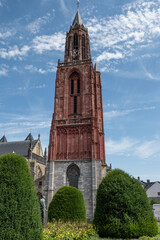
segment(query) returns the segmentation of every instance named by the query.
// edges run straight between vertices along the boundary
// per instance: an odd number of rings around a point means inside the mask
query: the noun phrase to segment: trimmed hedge
[[[126,238],[136,238],[142,236],[155,236],[158,232],[158,225],[155,219],[148,199],[145,191],[137,180],[131,177],[126,173],[118,169],[109,172],[103,180],[99,186],[97,193],[97,197],[96,208],[94,218],[94,223],[98,229],[98,232],[101,237]]]
[[[81,191],[73,187],[70,187],[64,186],[57,191],[52,200],[49,206],[48,213],[48,220],[51,222],[55,220],[61,220],[65,222],[68,221],[74,222],[78,221],[82,221],[86,222],[86,212],[84,200],[83,195]]]
[[[42,227],[39,203],[37,197],[32,175],[31,174],[26,159],[19,155],[13,154],[6,154],[0,157],[0,240],[14,240],[12,239],[20,240],[38,240],[42,239]]]

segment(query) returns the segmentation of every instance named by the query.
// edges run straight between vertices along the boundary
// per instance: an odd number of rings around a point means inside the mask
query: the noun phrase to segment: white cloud
[[[136,50],[152,48],[153,46],[153,41],[158,41],[159,43],[160,31],[159,19],[160,11],[160,1],[152,2],[146,2],[143,0],[138,1],[128,4],[123,7],[123,13],[119,15],[115,15],[112,17],[106,18],[102,18],[94,17],[88,20],[87,25],[91,39],[92,47],[97,53],[97,61],[111,61],[113,66],[113,59],[116,64],[116,59],[123,59],[133,55]]]
[[[2,32],[4,33],[0,32],[0,38],[4,39],[8,37],[13,36],[13,32],[9,31],[5,31],[7,32]]]
[[[33,40],[33,48],[36,52],[41,54],[45,51],[50,51],[55,50],[64,51],[65,38],[65,34],[59,32],[52,35],[46,35],[38,36],[34,39]]]
[[[24,91],[30,89],[41,89],[46,87],[46,84],[43,84],[39,85],[31,86],[19,87],[18,90],[20,91]]]
[[[117,141],[113,140],[108,140],[106,143],[106,151],[108,155],[113,155],[129,157],[130,156],[134,157],[133,156],[137,157],[141,159],[148,159],[148,158],[160,156],[160,139],[155,139],[146,141],[142,141],[134,139],[129,138],[128,136]]]
[[[3,5],[2,1],[0,1],[0,7],[4,6]]]
[[[0,76],[6,76],[8,72],[8,66],[4,64],[3,63],[0,67]]]
[[[107,112],[104,112],[104,119],[106,120],[110,120],[117,117],[128,115],[128,114],[140,111],[153,110],[157,109],[154,107],[156,106],[151,106],[151,107],[135,108],[135,109],[119,110],[115,110]]]
[[[10,49],[1,48],[0,50],[0,54],[1,58],[14,58],[19,57],[17,58],[21,59],[21,57],[26,56],[30,49],[30,47],[26,45],[24,45],[20,50],[16,44],[15,46],[8,48]]]
[[[35,34],[39,32],[42,25],[45,25],[49,20],[50,22],[51,16],[50,12],[49,14],[48,12],[47,15],[42,17],[37,18],[36,20],[30,23],[27,27],[28,29],[31,33]],[[54,13],[54,11],[51,12]]]
[[[37,72],[41,74],[45,74],[51,72],[56,72],[56,68],[54,64],[54,63],[49,62],[48,64],[47,62],[47,65],[45,69],[44,68],[42,69],[43,68],[38,68],[32,65],[27,65],[26,64],[25,69],[31,72]]]

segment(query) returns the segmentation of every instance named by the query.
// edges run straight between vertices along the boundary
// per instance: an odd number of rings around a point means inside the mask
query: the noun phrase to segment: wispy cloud
[[[30,89],[41,89],[46,87],[48,85],[44,84],[41,84],[41,85],[27,86],[23,87],[19,87],[18,90],[20,91],[24,91]]]
[[[1,48],[0,50],[0,54],[1,58],[10,58],[8,59],[13,58],[17,58],[17,56],[20,60],[23,56],[26,56],[30,49],[30,47],[26,45],[24,45],[20,50],[16,44],[15,46],[8,48],[10,49]]]
[[[44,35],[35,37],[32,41],[30,45],[24,45],[24,46],[20,48],[16,45],[7,49],[5,48],[0,48],[0,57],[6,59],[15,58],[13,59],[17,58],[21,60],[24,56],[28,56],[27,55],[30,50],[34,50],[37,54],[41,54],[46,51],[51,51],[55,50],[60,51],[64,51],[65,39],[65,34],[61,33],[62,32],[58,32],[52,35]]]
[[[118,15],[108,18],[102,18],[94,17],[87,21],[87,25],[91,39],[92,47],[97,53],[97,58],[95,59],[99,62],[110,61],[124,59],[128,57],[133,56],[134,52],[143,48],[152,48],[153,40],[159,42],[160,32],[159,18],[160,10],[160,1],[149,1],[139,0],[133,3],[128,4],[123,7],[122,14]]]
[[[42,26],[46,24],[47,22],[51,21],[51,15],[48,11],[47,15],[37,18],[36,20],[30,23],[27,27],[30,32],[34,34],[40,33],[39,32]],[[53,11],[52,12],[53,14]]]
[[[62,11],[66,14],[68,14],[68,9],[67,8],[64,0],[60,0],[60,3]]]
[[[0,7],[4,6],[3,5],[2,1],[0,1]]]
[[[32,130],[39,129],[45,129],[50,127],[51,123],[51,119],[43,114],[36,114],[36,113],[33,115],[27,115],[3,114],[2,112],[1,117],[0,128],[0,132],[5,132],[7,136],[8,135],[11,135],[29,132],[32,128]],[[3,123],[2,121],[2,117],[5,121]]]
[[[127,156],[125,157],[135,156],[141,159],[147,159],[151,157],[155,157],[160,156],[160,147],[159,149],[160,143],[160,139],[154,139],[146,141],[142,141],[135,139],[129,138],[128,136],[117,141],[109,139],[106,143],[106,150],[108,154],[108,155]]]
[[[31,72],[37,72],[41,74],[45,74],[51,72],[56,72],[56,68],[54,63],[50,62],[48,63],[47,64],[47,65],[45,69],[44,68],[42,69],[43,68],[38,68],[32,65],[27,65],[26,64],[25,69]]]
[[[150,106],[152,107],[135,108],[134,109],[120,110],[115,110],[107,112],[104,112],[104,116],[105,120],[110,120],[117,117],[123,116],[136,112],[143,111],[154,110],[157,108],[154,106]]]
[[[6,76],[8,72],[8,66],[4,64],[3,63],[0,67],[0,76]]]
[[[49,36],[50,35],[46,35],[38,36],[34,39],[33,40],[33,48],[36,52],[41,54],[45,51],[49,51],[54,50],[64,51],[65,38],[65,34],[61,33],[62,32],[58,32],[54,34]]]

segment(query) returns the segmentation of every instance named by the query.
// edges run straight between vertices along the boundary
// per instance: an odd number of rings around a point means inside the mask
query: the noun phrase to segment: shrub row
[[[44,230],[44,240],[50,240],[54,239],[61,240],[87,240],[93,238],[94,240],[98,236],[94,227],[93,226],[93,225],[82,222],[65,222],[65,223],[61,221],[58,222],[56,221],[52,223],[48,223],[47,229],[46,227]]]

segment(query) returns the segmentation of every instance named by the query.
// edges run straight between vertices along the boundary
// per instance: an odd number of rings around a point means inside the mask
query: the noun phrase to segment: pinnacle
[[[96,72],[99,72],[98,66],[96,62],[95,64],[94,69]]]

